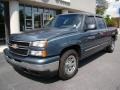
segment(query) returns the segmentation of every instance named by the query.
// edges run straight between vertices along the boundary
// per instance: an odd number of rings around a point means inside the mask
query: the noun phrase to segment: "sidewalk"
[[[0,52],[1,54],[6,47],[7,49],[7,46],[6,45],[2,45],[1,47],[0,45]]]
[[[118,32],[119,36],[120,34],[120,29]]]
[[[116,29],[118,30],[118,34],[120,35],[120,28]]]

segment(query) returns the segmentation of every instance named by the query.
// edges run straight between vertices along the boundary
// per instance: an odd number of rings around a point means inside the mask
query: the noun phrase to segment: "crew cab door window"
[[[106,25],[103,19],[104,18],[98,17],[96,17],[97,23],[97,28],[100,29],[106,29]]]
[[[96,28],[96,24],[95,17],[93,16],[88,16],[85,18],[84,29],[85,30],[87,30],[89,24],[90,25],[95,25]],[[93,30],[94,30],[94,29],[93,28]]]
[[[100,42],[99,37],[99,33],[98,35],[99,30],[96,29],[96,21],[94,16],[88,16],[85,18],[84,25],[84,31],[83,35],[84,33],[83,41],[84,39],[83,44],[85,52],[85,55],[89,55],[88,56],[92,53],[96,52],[97,49],[95,48],[98,44],[99,46],[99,40]],[[95,28],[88,29],[88,25],[95,25]]]

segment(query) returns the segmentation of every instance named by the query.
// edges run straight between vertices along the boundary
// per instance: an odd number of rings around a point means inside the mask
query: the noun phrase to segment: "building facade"
[[[106,11],[105,12],[105,16],[109,15],[111,18],[120,18],[120,0],[112,0],[108,1],[109,5]]]
[[[8,40],[8,36],[11,34],[18,33],[26,31],[34,30],[38,30],[52,17],[54,17],[59,14],[64,13],[80,12],[81,11],[86,12],[95,13],[96,7],[96,0],[62,0],[0,0],[0,42]]]

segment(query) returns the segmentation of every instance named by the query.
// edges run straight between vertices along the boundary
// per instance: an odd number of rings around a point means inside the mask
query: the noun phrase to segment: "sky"
[[[109,2],[114,2],[116,0],[105,0]]]
[[[110,3],[112,2],[116,2],[116,0],[105,0]],[[120,0],[117,0],[119,1],[120,1]]]

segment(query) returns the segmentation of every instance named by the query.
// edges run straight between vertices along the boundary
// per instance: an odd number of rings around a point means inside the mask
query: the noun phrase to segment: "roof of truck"
[[[80,12],[76,13],[72,13],[62,14],[59,15],[68,15],[71,14],[69,15],[74,14],[79,14],[92,16],[102,17],[104,16],[96,14],[85,12]]]

